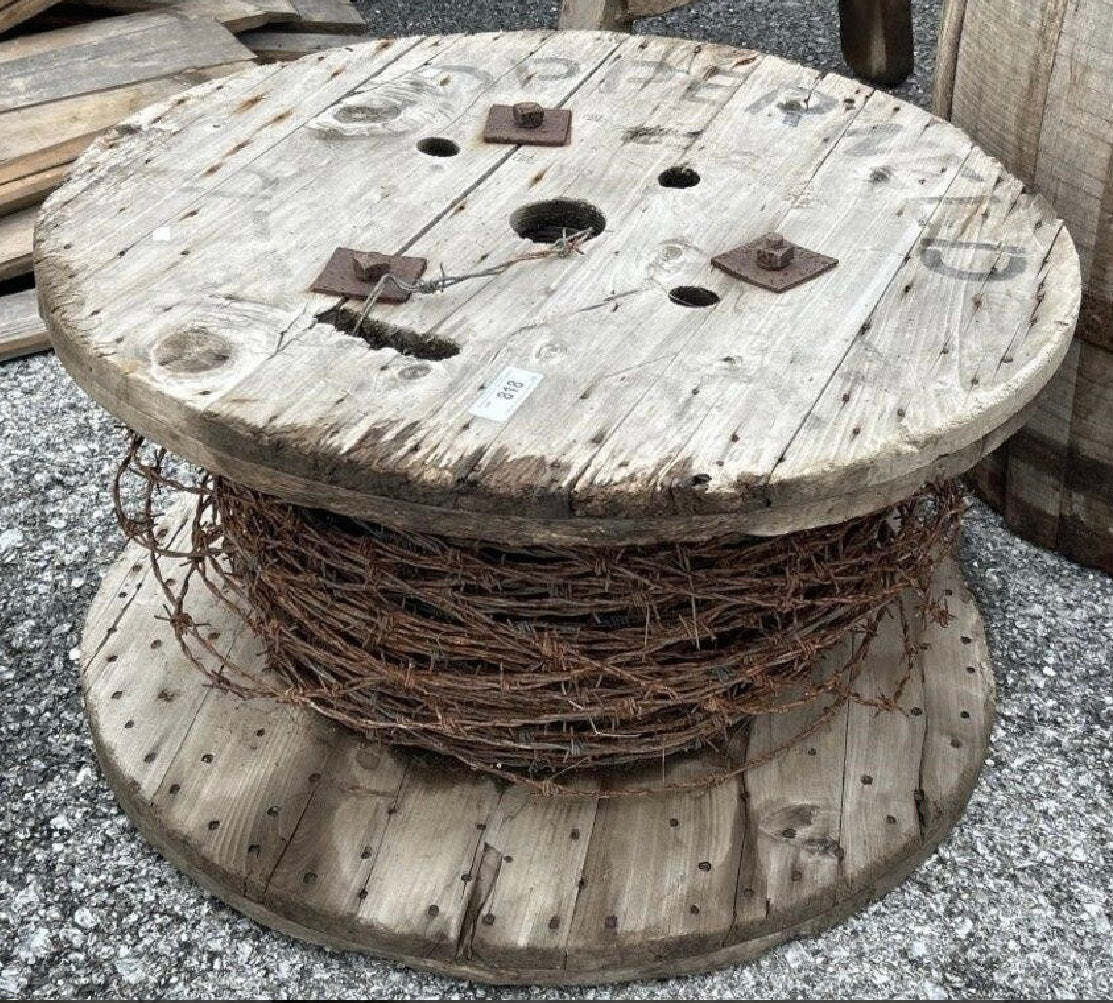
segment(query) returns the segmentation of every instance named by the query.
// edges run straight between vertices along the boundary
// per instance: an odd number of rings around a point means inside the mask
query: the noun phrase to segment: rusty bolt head
[[[545,113],[541,105],[535,102],[518,102],[513,105],[513,117],[515,126],[526,129],[532,129],[539,128],[543,123]]]
[[[352,254],[352,264],[353,270],[357,277],[365,281],[378,281],[390,273],[391,263],[388,257],[378,253],[357,251]]]
[[[755,255],[758,266],[765,270],[778,271],[784,270],[793,260],[795,252],[795,246],[789,242],[779,233],[771,233],[765,237],[756,249]]]

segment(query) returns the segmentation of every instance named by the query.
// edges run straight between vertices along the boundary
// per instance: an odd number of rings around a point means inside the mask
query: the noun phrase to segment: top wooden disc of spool
[[[36,270],[43,309],[59,355],[76,379],[119,418],[189,459],[279,496],[396,525],[508,542],[656,541],[734,533],[777,534],[850,517],[901,499],[926,480],[963,471],[1011,430],[1068,348],[1080,296],[1077,256],[1060,221],[957,129],[908,104],[856,82],[744,50],[672,39],[578,32],[528,33],[374,41],[212,82],[139,114],[93,147],[41,214],[36,236]],[[337,298],[308,291],[337,246],[428,258],[428,275],[472,273],[546,246],[526,238],[562,226],[604,226],[578,255],[537,260],[398,305],[376,304],[367,341],[337,327]],[[841,263],[810,283],[778,295],[714,269],[711,258],[772,230]],[[482,132],[490,105],[524,100],[572,109],[572,142],[563,148],[485,144]]]

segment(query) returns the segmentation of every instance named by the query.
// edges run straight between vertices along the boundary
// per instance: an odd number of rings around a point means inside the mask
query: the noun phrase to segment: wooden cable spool
[[[790,533],[878,510],[974,463],[1014,429],[1069,347],[1080,292],[1076,253],[1060,221],[957,129],[865,85],[743,50],[665,38],[562,32],[414,38],[369,43],[214,82],[143,112],[97,143],[43,211],[36,233],[36,267],[44,311],[60,360],[90,394],[143,435],[212,470],[274,496],[402,529],[508,545],[623,545]],[[845,916],[901,879],[956,822],[983,760],[992,718],[992,679],[980,619],[952,561],[939,569],[937,586],[954,619],[914,627],[915,664],[903,686],[905,644],[894,620],[885,620],[856,685],[867,697],[900,694],[897,712],[845,704],[830,724],[779,758],[704,791],[663,789],[709,769],[721,752],[697,753],[587,780],[583,797],[549,798],[372,742],[304,710],[211,689],[177,649],[158,585],[133,546],[107,578],[87,624],[82,673],[91,728],[107,777],[138,826],[169,859],[249,915],[305,938],[493,982],[578,982],[686,972],[741,959]],[[364,302],[310,291],[338,247],[427,259],[427,275],[482,275],[398,304],[376,302],[359,328]],[[743,281],[711,260],[773,231],[824,262],[811,280],[780,293]],[[565,146],[484,142],[489,107],[528,101],[571,112],[571,141]],[[203,589],[189,610],[221,657],[267,670],[250,637]],[[824,709],[814,706],[755,719],[731,755],[757,759]],[[589,232],[578,254],[544,256],[490,275],[488,266],[545,247],[563,231]],[[596,796],[640,784],[663,790],[634,799]],[[768,265],[786,257],[785,243],[763,242]],[[182,516],[170,514],[166,539],[184,533]]]
[[[935,112],[955,122],[1027,184],[1047,196],[1064,219],[1080,251],[1085,289],[1075,343],[1023,429],[973,471],[977,490],[1022,536],[1082,563],[1113,572],[1113,121],[1109,118],[1113,96],[1113,3],[1105,0],[1019,2],[1015,0],[949,0],[944,11],[935,90]]]

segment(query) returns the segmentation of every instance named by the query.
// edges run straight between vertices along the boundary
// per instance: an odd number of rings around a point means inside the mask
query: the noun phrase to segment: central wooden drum
[[[1015,429],[1069,347],[1079,301],[1078,257],[1060,221],[954,126],[865,85],[748,51],[665,38],[565,32],[412,38],[368,43],[212,82],[143,112],[94,145],[39,217],[34,254],[42,307],[61,361],[89,394],[142,435],[218,475],[281,500],[400,530],[503,546],[626,546],[779,536],[875,513],[971,466]],[[912,674],[897,617],[885,618],[855,685],[863,699],[897,696],[892,709],[849,700],[819,729],[771,760],[703,789],[682,783],[718,768],[719,749],[589,774],[581,796],[552,796],[348,730],[307,707],[214,688],[179,647],[156,575],[134,543],[106,578],[85,630],[82,679],[92,732],[108,780],[144,835],[171,861],[246,914],[299,937],[491,982],[586,982],[690,972],[738,960],[842,918],[894,885],[939,843],[965,806],[984,756],[992,717],[992,675],[980,620],[952,559],[936,571],[935,592],[952,616],[946,625],[914,620]],[[194,589],[188,614],[207,631],[209,670],[226,658],[268,674],[255,637],[210,591]],[[755,718],[736,737],[734,755],[756,763],[823,711],[812,704]],[[188,518],[177,508],[166,514],[166,540],[185,539]]]

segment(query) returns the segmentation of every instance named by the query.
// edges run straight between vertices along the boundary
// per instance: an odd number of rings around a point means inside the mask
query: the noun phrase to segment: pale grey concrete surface
[[[200,891],[150,849],[122,815],[99,773],[81,711],[74,662],[83,617],[103,573],[120,549],[106,485],[123,443],[118,425],[73,386],[52,355],[0,365],[0,838],[0,997],[56,999],[498,999],[1110,998],[1113,962],[1113,581],[1017,540],[983,506],[974,508],[965,534],[965,567],[988,624],[999,684],[999,715],[989,759],[968,812],[939,852],[883,900],[827,934],[777,949],[754,963],[698,977],[597,989],[495,990],[418,973],[399,966],[308,947],[255,925]],[[743,43],[838,70],[834,0],[709,0],[699,8],[658,19],[651,30]],[[490,29],[548,23],[553,10],[518,0],[494,0],[467,6],[446,0],[413,0],[408,5],[365,4],[380,33]],[[939,3],[918,2],[921,56],[930,49]],[[922,69],[906,92],[921,100],[930,76]]]

